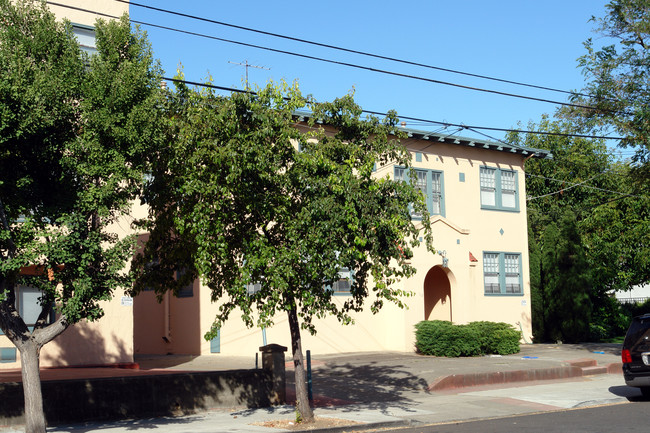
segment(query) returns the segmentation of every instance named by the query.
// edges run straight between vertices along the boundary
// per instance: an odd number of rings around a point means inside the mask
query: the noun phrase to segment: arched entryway
[[[452,321],[452,309],[451,286],[450,279],[448,275],[448,269],[441,266],[434,266],[428,272],[425,278],[424,285],[424,316],[425,320],[443,320]]]

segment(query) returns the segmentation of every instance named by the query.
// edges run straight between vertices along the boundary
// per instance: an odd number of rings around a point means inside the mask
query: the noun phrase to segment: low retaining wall
[[[282,346],[271,345],[261,348],[265,361],[262,369],[201,372],[168,373],[159,375],[135,375],[122,377],[43,381],[42,386],[44,409],[48,425],[161,416],[176,416],[219,407],[266,407],[276,404],[282,404],[286,401],[285,384],[284,353],[277,353],[277,348]],[[22,383],[0,383],[0,425],[11,425],[24,424],[24,397]]]

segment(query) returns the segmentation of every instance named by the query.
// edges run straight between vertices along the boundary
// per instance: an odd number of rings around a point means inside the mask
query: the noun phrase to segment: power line
[[[538,101],[589,109],[597,109],[591,107],[512,94],[483,89],[479,89],[452,83],[395,73],[357,65],[289,52],[221,38],[140,21],[130,20],[134,23],[217,40],[296,56],[363,69],[400,76],[414,78],[441,84],[445,84],[473,90],[477,90]],[[598,139],[615,140],[623,140],[623,137],[598,136],[583,134],[575,134],[552,132],[490,127],[450,123],[407,116],[399,116],[403,119],[450,127],[473,130],[484,130],[530,134]],[[163,79],[174,82],[184,82],[188,84],[233,92],[246,92],[246,90],[224,87],[164,77]],[[48,3],[62,7],[94,14],[108,18],[119,19],[117,16],[50,1]],[[385,116],[385,113],[363,110],[369,114]]]
[[[489,130],[503,132],[509,132],[525,134],[571,137],[593,139],[619,140],[623,140],[623,137],[598,136],[583,134],[577,134],[541,131],[537,131],[513,129],[478,126],[470,126],[463,124],[452,123],[399,115],[400,120],[410,120],[427,124],[432,124],[444,126],[445,128],[454,127],[460,130],[466,129],[471,130]],[[221,90],[242,93],[249,93],[254,94],[256,93],[240,89],[218,86],[211,84],[178,79],[175,78],[163,77],[164,80],[192,85],[202,87],[212,88],[217,90]],[[363,110],[363,112],[372,115],[385,117],[387,113],[368,110]]]
[[[443,85],[486,93],[558,105],[591,110],[600,110],[600,108],[583,105],[557,101],[505,92],[490,89],[486,89],[439,80],[391,71],[345,62],[283,50],[233,40],[175,28],[136,20],[130,20],[134,23],[190,35],[257,49],[293,56],[326,63],[334,64],[377,73]],[[95,14],[111,18],[119,18],[112,15],[93,11],[86,9],[49,1],[49,3],[54,5]],[[615,113],[622,113],[617,111],[603,110]]]
[[[642,196],[601,188],[588,185],[584,185],[584,183],[593,179],[598,176],[604,173],[600,173],[582,182],[576,183],[570,183],[568,187],[562,189],[555,192],[535,197],[527,198],[527,201],[533,200],[539,198],[554,195],[575,187],[579,186],[590,189],[597,190],[603,192],[611,193],[621,195],[623,199],[625,197],[642,198],[646,198],[646,196]],[[567,181],[529,173],[525,173],[527,177],[534,177],[561,183],[567,183]]]
[[[466,72],[397,58],[367,52],[314,41],[310,40],[252,28],[198,16],[138,3],[128,0],[114,0],[134,6],[182,17],[188,18],[205,22],[256,33],[283,39],[350,53],[415,66],[482,79],[544,90],[576,96],[594,97],[591,95],[558,89],[545,86],[537,85],[510,80],[479,74]]]

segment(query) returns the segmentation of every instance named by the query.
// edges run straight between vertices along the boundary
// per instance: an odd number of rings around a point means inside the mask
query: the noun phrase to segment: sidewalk
[[[532,402],[522,409],[520,400],[515,404],[505,404],[501,396],[493,401],[469,396],[471,390],[506,388],[533,383],[562,384],[568,380],[583,381],[582,388],[595,377],[607,384],[593,384],[597,389],[605,386],[618,392],[612,399],[633,395],[637,390],[625,387],[620,368],[620,345],[598,344],[576,345],[522,345],[520,354],[469,358],[438,358],[395,352],[312,355],[313,386],[315,413],[317,417],[338,419],[362,424],[343,428],[332,422],[334,429],[320,431],[359,431],[371,428],[406,425],[421,422],[438,422],[519,413],[523,410],[547,410],[558,406]],[[288,422],[296,419],[293,405],[279,407],[259,409],[234,408],[218,409],[190,416],[55,427],[47,430],[54,432],[80,432],[101,431],[105,433],[124,432],[140,428],[157,428],[166,432],[274,432],[293,428]],[[255,358],[162,356],[138,358],[139,370],[110,369],[49,369],[43,371],[44,380],[54,380],[66,375],[84,373],[88,378],[94,374],[116,375],[172,373],[176,371],[192,371],[255,368]],[[293,378],[292,363],[287,362],[287,388],[293,396]],[[0,381],[9,379],[0,372]]]

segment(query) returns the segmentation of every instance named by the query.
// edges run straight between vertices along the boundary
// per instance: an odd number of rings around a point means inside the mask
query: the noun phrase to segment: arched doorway
[[[447,274],[448,269],[441,266],[435,266],[428,271],[425,278],[424,285],[424,316],[425,320],[443,320],[452,321],[452,310],[451,287],[450,279]]]

